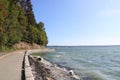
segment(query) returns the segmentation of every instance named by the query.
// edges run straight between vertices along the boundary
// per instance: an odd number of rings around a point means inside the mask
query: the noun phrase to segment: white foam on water
[[[57,52],[60,53],[68,53],[66,52]]]
[[[58,57],[62,57],[62,55],[55,55],[55,57],[60,58]]]
[[[88,77],[91,77],[95,79],[96,80],[117,80],[112,78],[114,77],[111,77],[100,72],[100,71],[95,70],[91,71],[93,70],[88,70],[84,71],[84,74],[87,74]]]

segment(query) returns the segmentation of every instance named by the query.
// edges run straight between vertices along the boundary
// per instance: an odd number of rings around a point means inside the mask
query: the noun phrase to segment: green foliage
[[[28,25],[27,20],[27,18],[26,18],[24,9],[21,7],[19,7],[19,11],[18,18],[19,26],[22,33],[21,37],[22,35],[21,41],[27,42],[28,38],[27,37],[27,30],[26,32],[27,28],[27,23]]]
[[[38,37],[39,35],[38,40],[39,41],[38,44],[46,46],[47,42],[48,44],[48,39],[45,31],[44,24],[45,23],[41,22],[37,25],[38,27],[39,33]]]
[[[2,1],[4,0],[0,0],[0,32],[5,32],[7,19],[8,17],[8,8],[9,2],[6,0]]]
[[[43,30],[45,30],[44,25],[43,21],[42,23],[41,21],[38,25],[38,29],[42,31]]]
[[[48,42],[47,36],[45,31],[44,24],[45,23],[41,22],[38,24],[36,23],[34,15],[32,9],[31,1],[29,0],[0,0],[0,51],[3,50],[5,50],[9,48],[12,48],[13,45],[20,42],[26,42],[31,44],[35,43],[39,45],[46,46]]]
[[[7,42],[7,38],[6,34],[2,33],[0,33],[0,44],[1,46],[5,46],[5,45]]]
[[[7,26],[7,32],[6,32],[8,36],[8,41],[7,45],[10,47],[16,43],[20,42],[21,40],[21,35],[22,35],[19,24],[21,23],[19,22],[18,21],[19,9],[18,8],[16,4],[15,5],[15,0],[10,0],[10,2],[8,10],[9,10],[8,23],[9,26]]]
[[[6,33],[7,29],[6,30],[7,24],[6,23],[8,19],[8,8],[9,4],[8,0],[3,0],[5,1],[1,0],[0,1],[0,50],[6,49],[5,46],[7,43],[7,37]]]
[[[30,25],[28,26],[29,34],[28,32],[29,43],[34,44],[32,43],[36,42],[37,38],[37,32],[38,32],[37,28],[33,27],[35,26]]]
[[[8,41],[7,45],[10,47],[12,47],[12,45],[16,44],[14,43],[19,43],[21,40],[22,34],[20,30],[20,29],[13,28],[11,29],[10,30],[7,35],[8,35]]]

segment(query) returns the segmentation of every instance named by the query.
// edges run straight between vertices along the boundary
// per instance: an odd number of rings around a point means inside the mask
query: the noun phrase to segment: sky
[[[48,45],[89,45],[120,45],[120,0],[30,0],[32,1],[34,16],[35,14],[35,18],[38,23],[41,21],[44,22],[45,26],[45,30],[46,30],[49,42]]]

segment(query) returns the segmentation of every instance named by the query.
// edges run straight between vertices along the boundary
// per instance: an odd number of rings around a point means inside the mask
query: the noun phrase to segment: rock
[[[36,73],[34,75],[36,79],[34,80],[81,80],[79,76],[77,76],[73,70],[69,70],[65,68],[62,68],[58,65],[50,62],[44,59],[39,56],[37,57],[30,57],[28,58],[32,61],[29,63],[33,64],[30,66],[33,66],[33,69]],[[37,79],[37,78],[41,78],[42,79]],[[32,59],[33,58],[35,59]]]
[[[73,70],[70,70],[69,73],[70,77],[71,76],[75,75]]]
[[[79,78],[80,77],[76,75],[72,69],[71,71],[70,69],[69,74],[72,78],[78,79],[76,80],[82,80]]]
[[[53,80],[49,77],[47,77],[47,80]]]
[[[37,58],[37,61],[41,61],[42,63],[43,59],[43,58],[39,56],[35,57]]]
[[[41,49],[43,47],[34,43],[32,44],[24,42],[19,42],[21,43],[15,43],[17,44],[13,45],[13,48],[18,49]]]

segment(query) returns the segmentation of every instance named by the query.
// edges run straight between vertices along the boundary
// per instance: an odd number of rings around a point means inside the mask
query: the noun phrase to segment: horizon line
[[[113,44],[115,45],[46,45],[49,46],[120,46],[120,44],[116,45],[118,44]]]

